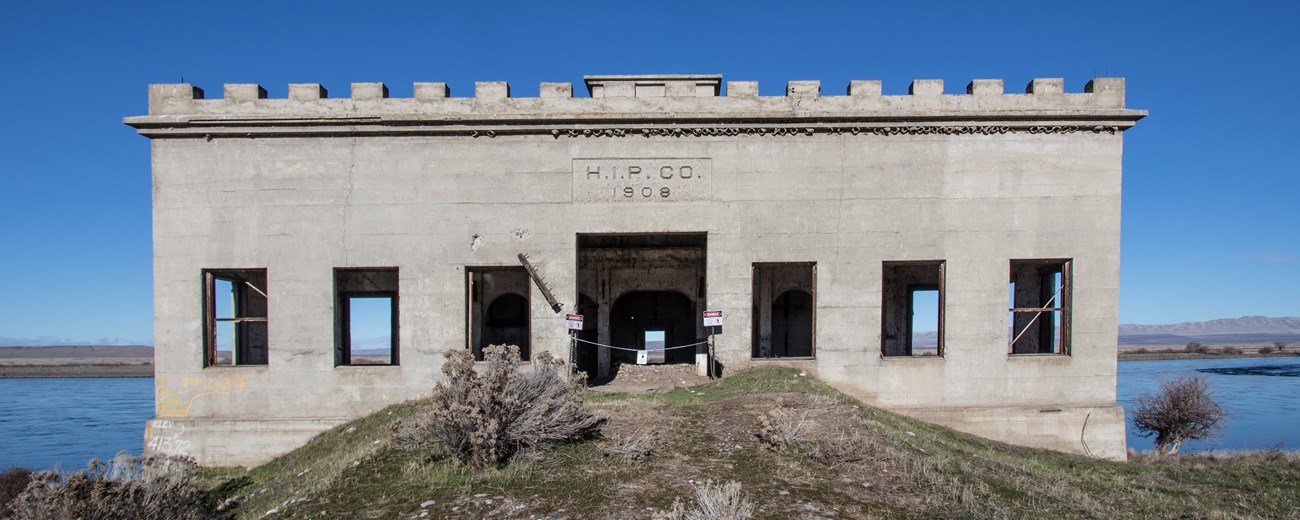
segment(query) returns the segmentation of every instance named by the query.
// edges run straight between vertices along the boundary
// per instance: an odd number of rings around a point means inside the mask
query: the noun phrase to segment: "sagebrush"
[[[194,463],[187,459],[147,455],[135,457],[121,452],[117,457],[106,462],[93,458],[84,470],[66,474],[56,470],[36,472],[30,475],[30,483],[9,504],[7,516],[16,520],[64,520],[175,519],[185,520],[219,518],[206,496],[193,482]]]
[[[0,518],[8,518],[8,506],[27,486],[32,480],[33,473],[30,469],[22,467],[13,467],[0,472]]]
[[[715,485],[710,481],[695,485],[696,503],[691,507],[686,507],[678,500],[674,501],[671,511],[655,515],[655,520],[747,520],[753,517],[753,505],[742,495],[740,483],[731,480],[725,484]]]
[[[598,433],[605,419],[592,415],[583,402],[584,379],[579,375],[566,379],[561,372],[564,363],[543,352],[535,356],[530,369],[520,369],[519,352],[516,346],[495,345],[484,349],[483,371],[476,371],[473,357],[468,350],[448,350],[442,370],[448,379],[435,387],[428,408],[409,422],[395,427],[397,445],[433,453],[443,448],[469,467],[484,468],[502,464],[518,453],[593,436]]]

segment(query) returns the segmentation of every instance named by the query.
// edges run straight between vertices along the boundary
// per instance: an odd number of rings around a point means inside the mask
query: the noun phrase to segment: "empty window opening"
[[[814,353],[815,327],[815,263],[756,263],[753,267],[753,307],[752,357],[759,358],[813,357]]]
[[[1010,264],[1009,307],[1010,337],[1010,353],[1015,354],[1069,354],[1071,287],[1071,260],[1012,260]]]
[[[943,356],[943,341],[944,261],[910,261],[906,262],[884,262],[882,266],[882,355],[887,356]]]
[[[265,269],[213,269],[203,271],[204,315],[204,366],[267,365],[268,333],[267,306],[267,278]]]
[[[399,351],[398,272],[396,268],[337,268],[335,272],[335,331],[335,366],[350,365],[399,365]]]
[[[643,337],[643,344],[642,349],[646,351],[647,363],[654,364],[664,363],[665,359],[666,335],[666,330],[645,330]]]
[[[531,346],[530,341],[530,280],[524,267],[494,267],[474,268],[467,268],[468,311],[467,316],[468,327],[467,342],[476,360],[483,360],[483,348],[494,345],[514,345],[519,347],[521,359],[526,360],[530,359]]]

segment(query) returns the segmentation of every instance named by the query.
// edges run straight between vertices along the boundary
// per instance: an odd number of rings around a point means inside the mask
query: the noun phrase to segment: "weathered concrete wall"
[[[164,443],[157,427],[150,429],[151,450],[192,455],[205,464],[252,464],[289,450],[320,429],[426,393],[440,376],[441,351],[466,347],[466,266],[518,266],[517,253],[526,253],[570,311],[577,300],[577,233],[707,232],[707,306],[726,312],[726,332],[717,338],[717,354],[728,371],[779,363],[803,367],[868,402],[1004,441],[1081,452],[1077,416],[1091,412],[1087,433],[1093,454],[1124,457],[1123,419],[1115,400],[1122,132],[1145,113],[1123,108],[1123,80],[1097,79],[1086,94],[1063,94],[1058,80],[1033,82],[1031,95],[1002,95],[1000,82],[973,82],[968,95],[939,95],[943,85],[917,81],[910,96],[879,96],[879,82],[854,82],[850,96],[822,97],[807,84],[792,83],[787,96],[759,97],[750,83],[729,83],[727,97],[688,96],[622,97],[606,82],[602,98],[509,98],[504,84],[480,84],[477,98],[446,98],[446,85],[418,84],[414,99],[388,99],[378,84],[354,84],[352,99],[318,99],[320,88],[293,87],[290,99],[265,99],[257,86],[227,85],[225,99],[196,100],[190,85],[152,85],[149,115],[126,120],[153,139],[157,415],[174,434]],[[200,268],[267,268],[270,348],[267,366],[203,368]],[[332,273],[334,267],[399,267],[401,364],[397,366],[334,366]],[[752,265],[757,262],[816,262],[816,357],[810,361],[751,359]],[[1073,258],[1073,319],[1070,355],[1008,356],[1007,283],[1010,258]],[[926,358],[885,358],[880,355],[882,261],[946,260],[944,356]],[[532,349],[568,356],[563,320],[531,285]],[[621,179],[589,176],[590,160],[623,167]],[[691,164],[689,179],[683,171],[658,168]]]

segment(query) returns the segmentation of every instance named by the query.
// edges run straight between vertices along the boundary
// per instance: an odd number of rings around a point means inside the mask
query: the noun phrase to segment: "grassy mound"
[[[1138,457],[1126,464],[1010,446],[965,435],[865,406],[816,380],[789,369],[763,369],[741,373],[711,384],[654,395],[587,394],[593,410],[609,419],[601,440],[563,445],[486,471],[472,472],[453,458],[406,451],[390,443],[390,425],[414,415],[421,402],[400,404],[321,434],[304,447],[253,470],[211,468],[203,474],[205,486],[240,501],[234,512],[241,518],[650,518],[671,509],[675,500],[692,501],[699,482],[738,482],[757,518],[1291,518],[1300,508],[1300,455],[1284,452],[1166,458]]]

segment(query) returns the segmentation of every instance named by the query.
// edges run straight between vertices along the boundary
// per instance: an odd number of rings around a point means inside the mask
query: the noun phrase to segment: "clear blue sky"
[[[409,96],[414,81],[447,81],[454,95],[472,95],[473,81],[509,80],[514,96],[536,96],[539,81],[580,81],[583,74],[656,73],[721,73],[728,80],[757,80],[764,95],[780,94],[787,80],[821,79],[824,93],[840,93],[850,79],[883,79],[886,94],[904,94],[911,79],[943,78],[948,93],[959,93],[972,78],[1004,78],[1009,92],[1036,77],[1065,77],[1067,92],[1078,92],[1094,74],[1127,77],[1129,106],[1152,112],[1126,136],[1120,321],[1128,323],[1165,323],[1247,315],[1300,316],[1300,241],[1296,150],[1300,150],[1300,56],[1300,3],[1292,2],[899,2],[642,2],[634,10],[619,2],[242,2],[221,2],[6,2],[0,9],[0,98],[5,100],[0,133],[0,338],[152,343],[149,141],[119,122],[123,116],[145,114],[147,84],[187,81],[219,98],[223,83],[261,83],[273,97],[284,97],[289,82],[320,82],[336,96],[348,96],[350,82],[385,81],[394,97]]]

